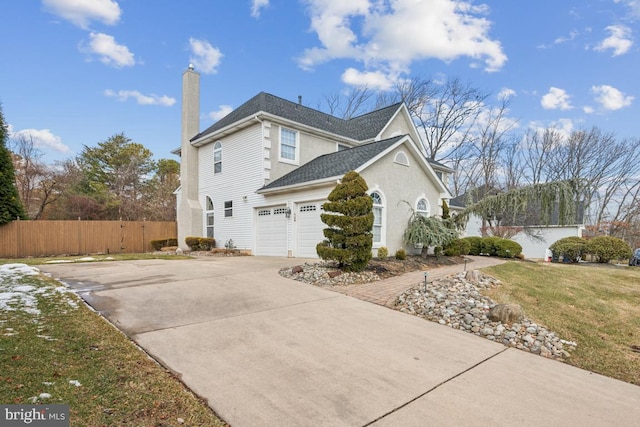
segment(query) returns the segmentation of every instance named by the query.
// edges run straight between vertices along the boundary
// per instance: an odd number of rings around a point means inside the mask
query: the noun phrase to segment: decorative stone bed
[[[520,307],[500,305],[482,294],[483,290],[501,285],[500,281],[477,270],[466,271],[429,282],[425,288],[424,284],[417,285],[398,296],[394,308],[399,311],[427,319],[452,328],[462,330],[502,344],[549,358],[561,360],[568,358],[578,344],[560,338],[555,333],[525,317]],[[306,263],[300,266],[282,269],[279,273],[285,277],[323,287],[341,286],[374,282],[382,279],[375,271],[366,271],[358,273],[342,273],[331,263]]]

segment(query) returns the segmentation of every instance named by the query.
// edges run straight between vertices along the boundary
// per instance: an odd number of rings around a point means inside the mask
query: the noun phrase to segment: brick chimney
[[[182,75],[182,103],[181,136],[180,182],[181,189],[178,198],[177,214],[178,244],[184,251],[189,249],[185,242],[185,237],[192,236],[201,236],[203,232],[203,211],[199,200],[198,175],[198,149],[190,144],[190,140],[199,133],[200,95],[200,74],[195,71],[193,65],[190,64],[187,70]]]

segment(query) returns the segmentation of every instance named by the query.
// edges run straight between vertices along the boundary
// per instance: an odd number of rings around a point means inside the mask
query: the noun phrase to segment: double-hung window
[[[224,204],[224,216],[227,217],[232,217],[233,215],[233,205],[232,201],[225,201]]]
[[[299,143],[299,132],[284,127],[280,127],[280,160],[285,162],[296,163],[298,162]]]
[[[214,238],[214,206],[211,198],[208,195],[206,198],[206,211],[205,213],[206,221],[205,225],[206,229],[206,236],[209,238]]]

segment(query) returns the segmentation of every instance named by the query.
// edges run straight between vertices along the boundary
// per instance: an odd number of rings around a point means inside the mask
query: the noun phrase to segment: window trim
[[[298,165],[299,163],[300,139],[300,135],[299,131],[289,128],[280,125],[279,138],[278,156],[280,162]],[[295,142],[294,151],[294,159],[290,159],[283,156],[283,146],[291,147],[289,146],[291,145],[283,144],[283,132],[290,132],[294,134],[294,144]]]
[[[233,217],[233,201],[231,200],[229,201],[225,201],[224,204],[224,217],[227,218]]]
[[[427,198],[423,196],[420,196],[416,202],[416,206],[415,210],[417,214],[427,217],[429,217],[430,213],[430,209],[431,207],[429,202]],[[422,201],[424,201],[426,208],[424,209],[420,209],[419,206]]]
[[[205,196],[205,211],[204,215],[205,235],[208,237],[215,238],[215,221],[214,206],[213,201],[210,196]],[[211,217],[211,224],[209,224],[209,220]],[[208,231],[211,230],[211,233]]]
[[[394,158],[394,162],[397,164],[404,166],[410,166],[409,159],[407,155],[402,151],[400,151],[395,154]]]
[[[216,141],[214,145],[213,154],[213,166],[214,175],[222,173],[223,169],[222,160],[222,145],[220,141]],[[216,171],[216,165],[219,164],[219,171]],[[216,161],[216,155],[219,154],[219,160]]]
[[[374,224],[372,228],[373,242],[373,248],[378,248],[385,245],[385,199],[383,193],[378,189],[374,189],[369,194],[373,201],[374,219]],[[378,225],[375,224],[375,209],[379,209],[380,224]],[[379,241],[375,241],[375,235],[374,230],[375,226],[379,228]],[[374,194],[378,196],[381,203],[377,204],[374,198]]]

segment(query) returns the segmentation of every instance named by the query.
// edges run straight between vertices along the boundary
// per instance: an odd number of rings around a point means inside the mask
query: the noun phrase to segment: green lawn
[[[0,266],[0,402],[6,404],[26,404],[31,403],[70,404],[71,426],[129,425],[136,426],[224,426],[207,405],[190,392],[178,379],[151,359],[126,337],[97,314],[86,307],[75,295],[70,293],[57,282],[43,275],[33,273],[33,269],[24,265],[20,268],[15,264]]]
[[[502,280],[505,284],[487,293],[495,302],[520,304],[530,318],[554,331],[564,338],[579,343],[568,363],[584,369],[635,384],[640,385],[640,353],[633,351],[632,346],[640,346],[640,268],[604,266],[514,262],[485,269],[487,273]]]

